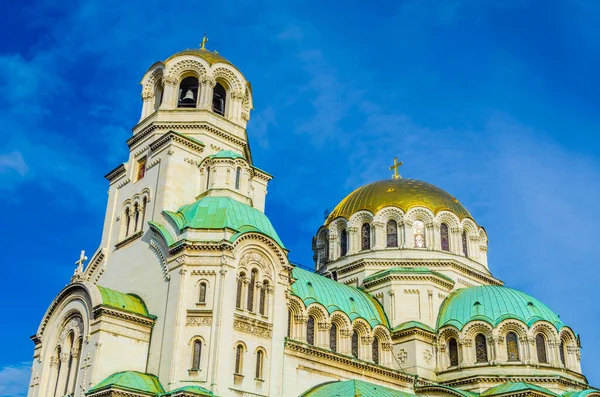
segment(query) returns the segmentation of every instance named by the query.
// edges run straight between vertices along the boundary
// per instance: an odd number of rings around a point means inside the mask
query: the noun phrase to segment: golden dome
[[[398,207],[405,212],[416,206],[421,206],[429,209],[435,214],[443,210],[451,211],[461,219],[472,217],[465,207],[454,197],[445,191],[435,186],[425,182],[411,179],[389,179],[375,182],[361,187],[352,192],[335,207],[326,220],[326,225],[338,217],[349,218],[355,213],[361,210],[368,210],[374,214],[382,208],[390,206]]]
[[[212,65],[218,62],[225,63],[234,66],[228,60],[215,51],[211,51],[201,48],[196,49],[188,49],[175,54],[168,58],[165,62],[166,62],[173,58],[177,56],[188,55],[194,55],[199,56],[205,60]]]

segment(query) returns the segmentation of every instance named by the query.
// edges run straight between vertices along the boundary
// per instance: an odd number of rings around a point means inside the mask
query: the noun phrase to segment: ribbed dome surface
[[[214,51],[210,51],[202,48],[195,49],[188,49],[175,54],[168,58],[165,62],[166,62],[173,58],[177,56],[188,55],[195,55],[199,56],[211,64],[211,65],[215,63],[220,62],[226,63],[232,65],[229,61],[218,53]]]
[[[434,213],[444,210],[452,212],[462,219],[466,217],[471,218],[470,212],[454,197],[445,191],[433,185],[422,181],[410,179],[390,179],[375,182],[361,187],[351,193],[336,206],[327,219],[326,224],[339,217],[348,219],[355,213],[361,210],[367,210],[374,213],[387,206],[394,206],[406,211],[415,206],[422,206],[429,209]]]
[[[461,330],[468,323],[475,320],[481,320],[495,326],[505,319],[516,319],[524,322],[529,326],[540,320],[551,322],[559,331],[564,325],[559,316],[540,301],[523,292],[510,288],[498,286],[480,286],[460,289],[450,294],[443,302],[438,316],[437,329],[451,324]]]

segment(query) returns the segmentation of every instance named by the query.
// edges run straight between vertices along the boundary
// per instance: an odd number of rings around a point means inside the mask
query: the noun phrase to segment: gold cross
[[[397,179],[402,178],[399,174],[398,172],[398,168],[404,163],[402,161],[398,162],[398,160],[396,156],[394,159],[394,165],[390,166],[390,168],[389,169],[394,171],[394,173],[392,177],[393,179]]]
[[[201,43],[201,49],[205,49],[205,45],[208,41],[208,39],[206,35],[206,34],[205,32]]]

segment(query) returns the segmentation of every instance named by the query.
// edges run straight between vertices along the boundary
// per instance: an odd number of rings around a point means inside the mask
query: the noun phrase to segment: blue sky
[[[0,396],[25,396],[33,345],[30,339],[50,301],[68,282],[81,249],[94,252],[100,239],[107,194],[103,175],[127,158],[126,140],[139,117],[141,105],[139,81],[149,66],[179,50],[198,47],[203,32],[209,33],[208,49],[215,49],[236,64],[253,85],[255,107],[248,129],[256,165],[276,175],[270,186],[266,211],[296,263],[311,264],[311,237],[323,220],[323,210],[333,208],[348,192],[365,183],[389,177],[388,167],[395,155],[404,162],[402,175],[436,184],[460,199],[490,235],[490,269],[507,284],[542,299],[582,336],[582,366],[591,383],[600,387],[600,367],[593,361],[600,356],[600,310],[595,302],[600,269],[596,247],[600,192],[600,99],[600,39],[596,33],[600,20],[600,4],[592,0],[536,1],[425,0],[354,2],[313,1],[295,2],[192,2],[72,1],[34,1],[3,10],[0,48],[0,202],[3,208],[4,297],[0,312],[6,326],[0,328],[0,340],[5,341],[0,361]]]

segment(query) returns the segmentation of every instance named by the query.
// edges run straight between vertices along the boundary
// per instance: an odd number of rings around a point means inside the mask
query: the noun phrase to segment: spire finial
[[[394,173],[392,176],[393,179],[400,179],[402,178],[400,174],[398,173],[398,169],[403,163],[401,160],[399,163],[397,157],[394,157],[394,163],[389,169],[394,171]]]
[[[208,39],[206,33],[204,33],[203,38],[201,42],[200,48],[203,49],[205,49],[205,46],[208,41]]]

